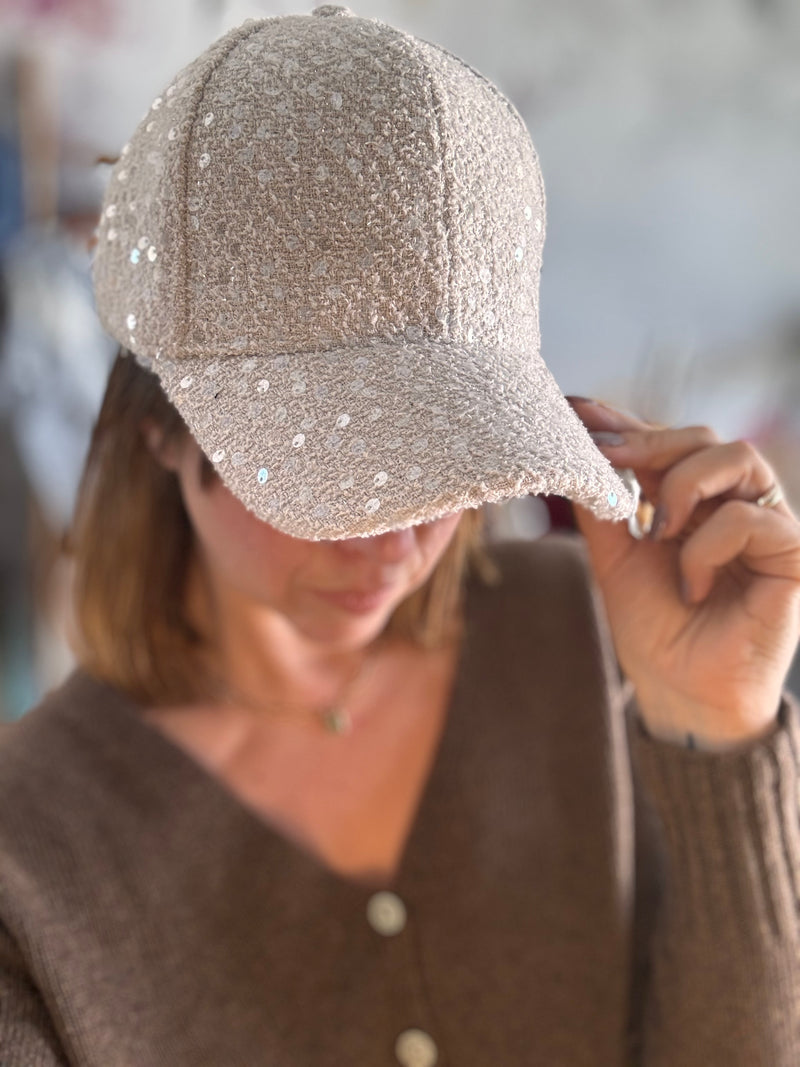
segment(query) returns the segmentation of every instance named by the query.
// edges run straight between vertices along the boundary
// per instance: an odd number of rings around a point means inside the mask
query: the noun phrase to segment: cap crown
[[[314,15],[252,20],[221,38],[181,72],[151,107],[113,169],[103,207],[93,271],[99,316],[111,334],[142,357],[286,353],[388,340],[445,342],[480,350],[539,351],[538,286],[544,230],[544,194],[536,153],[519,114],[493,85],[451,54],[381,23],[324,8]]]

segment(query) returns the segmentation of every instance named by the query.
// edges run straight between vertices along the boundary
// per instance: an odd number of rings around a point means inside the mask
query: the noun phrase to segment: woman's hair
[[[177,411],[167,399],[155,375],[140,365],[125,349],[120,349],[111,371],[101,409],[92,436],[67,545],[74,562],[74,595],[71,639],[77,659],[88,671],[126,691],[142,702],[158,705],[208,698],[214,649],[190,623],[185,613],[186,581],[195,541],[176,475],[162,466],[145,443],[141,428],[146,419],[158,426],[164,446],[190,432]],[[454,636],[460,621],[465,581],[470,571],[489,584],[500,577],[485,548],[484,509],[469,509],[463,514],[452,539],[427,581],[396,607],[384,630],[385,637],[401,637],[423,648],[435,648]],[[202,456],[201,484],[209,488],[218,476],[206,456]]]

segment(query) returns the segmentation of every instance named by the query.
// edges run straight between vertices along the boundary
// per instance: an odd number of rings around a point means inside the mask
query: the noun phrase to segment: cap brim
[[[629,517],[635,504],[625,485],[593,442],[538,354],[475,353],[457,346],[433,343],[381,344],[277,356],[188,357],[152,363],[164,389],[225,484],[252,513],[284,533],[303,539],[328,540],[376,534],[428,521],[462,509],[530,494],[558,494],[585,506],[601,519],[620,520]]]

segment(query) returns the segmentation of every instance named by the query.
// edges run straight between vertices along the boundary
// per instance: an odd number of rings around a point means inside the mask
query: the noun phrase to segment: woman
[[[102,214],[94,273],[99,315],[121,346],[92,441],[73,530],[79,669],[0,742],[2,893],[0,900],[0,1049],[8,1064],[152,1065],[623,1064],[795,1064],[800,1045],[797,879],[798,706],[781,691],[798,637],[800,534],[766,461],[745,443],[722,444],[706,428],[660,429],[588,399],[563,399],[538,352],[538,288],[544,209],[539,164],[519,116],[493,86],[449,54],[388,27],[327,5],[312,14],[245,23],[191,63],[153,104],[114,169]],[[572,499],[583,538],[492,544],[483,536],[481,504],[534,492]],[[649,537],[633,537],[626,522],[636,503],[614,468],[633,469],[655,510]]]

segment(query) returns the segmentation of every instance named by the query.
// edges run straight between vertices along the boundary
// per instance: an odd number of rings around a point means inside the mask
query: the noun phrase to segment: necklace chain
[[[374,655],[366,654],[348,678],[334,699],[318,708],[287,701],[269,700],[256,706],[250,701],[246,700],[231,687],[227,689],[228,698],[244,706],[249,710],[258,714],[264,713],[296,718],[311,718],[329,733],[335,735],[345,735],[351,733],[354,727],[353,718],[346,706],[346,702],[356,684],[371,673],[374,669],[376,660]]]

